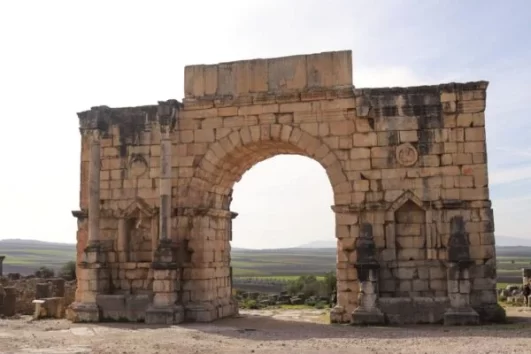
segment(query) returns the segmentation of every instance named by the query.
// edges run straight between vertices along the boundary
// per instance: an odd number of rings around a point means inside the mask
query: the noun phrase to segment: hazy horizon
[[[4,152],[0,212],[3,222],[0,231],[0,239],[30,239],[75,243],[77,222],[70,212],[79,208],[80,138],[76,113],[100,105],[116,107],[145,105],[172,98],[181,100],[184,95],[184,66],[188,65],[314,53],[335,50],[353,50],[353,80],[356,87],[406,86],[486,80],[490,82],[487,94],[486,125],[490,191],[494,210],[496,234],[531,239],[531,217],[531,122],[528,116],[527,103],[531,86],[531,46],[522,45],[531,35],[529,17],[531,2],[470,1],[422,2],[410,0],[392,1],[308,0],[303,7],[297,2],[275,0],[179,2],[87,2],[53,1],[4,2],[0,4],[0,94],[2,105],[4,135],[0,141],[0,147]],[[317,162],[305,157],[279,156],[260,163],[247,172],[234,189],[232,209],[240,214],[234,222],[233,247],[254,248],[283,248],[335,237],[332,190],[325,171]]]

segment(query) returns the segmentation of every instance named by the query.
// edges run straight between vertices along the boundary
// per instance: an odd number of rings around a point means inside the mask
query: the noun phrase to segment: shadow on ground
[[[261,341],[291,340],[332,339],[340,338],[345,339],[363,339],[372,338],[376,339],[415,338],[477,337],[504,338],[520,338],[522,334],[517,332],[523,330],[531,330],[531,316],[509,316],[506,324],[495,324],[489,325],[453,327],[438,325],[379,326],[363,327],[344,325],[321,324],[282,319],[265,316],[244,314],[237,317],[224,319],[211,323],[190,323],[173,326],[164,326],[148,325],[141,323],[120,323],[76,324],[70,326],[91,327],[106,327],[118,329],[140,330],[175,327],[233,338]]]

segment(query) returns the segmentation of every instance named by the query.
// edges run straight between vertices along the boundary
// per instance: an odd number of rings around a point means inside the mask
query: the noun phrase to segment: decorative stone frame
[[[394,260],[397,260],[396,235],[396,211],[410,200],[412,202],[425,212],[425,228],[426,250],[426,260],[437,260],[437,250],[440,246],[440,241],[437,237],[436,225],[433,223],[432,208],[426,208],[424,203],[409,190],[405,192],[391,204],[387,209],[385,219],[386,224],[385,229],[386,249],[395,249]]]
[[[129,258],[129,249],[131,240],[129,238],[128,221],[136,215],[145,217],[150,220],[150,228],[151,250],[153,256],[157,247],[159,238],[159,226],[158,211],[156,208],[152,208],[141,198],[137,197],[129,206],[120,213],[118,224],[118,233],[116,243],[116,249],[118,253],[118,258],[120,262],[132,262]]]

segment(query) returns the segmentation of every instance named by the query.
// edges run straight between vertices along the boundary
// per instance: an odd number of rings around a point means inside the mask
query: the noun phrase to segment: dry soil
[[[177,353],[181,354],[196,353],[348,353],[468,353],[531,353],[531,310],[520,308],[510,308],[508,312],[511,324],[474,327],[414,326],[396,327],[353,327],[346,325],[333,325],[323,324],[326,312],[315,310],[289,310],[241,311],[241,317],[222,320],[211,324],[189,324],[174,326],[158,327],[139,324],[72,324],[65,320],[50,320],[32,321],[29,316],[16,319],[0,320],[0,353],[26,354],[35,353],[71,354],[76,353],[143,353],[147,354]]]

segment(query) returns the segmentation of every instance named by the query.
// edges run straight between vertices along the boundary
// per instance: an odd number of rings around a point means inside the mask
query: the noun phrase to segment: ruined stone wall
[[[101,202],[100,230],[99,237],[106,251],[106,257],[112,272],[112,289],[117,292],[134,293],[150,292],[153,278],[152,272],[150,272],[152,257],[157,240],[158,221],[155,209],[150,207],[158,204],[158,179],[160,167],[160,134],[156,129],[152,129],[155,124],[156,105],[112,110],[104,108],[98,111],[98,119],[105,121],[104,134],[101,140],[100,198]],[[88,210],[88,183],[90,156],[90,136],[82,134],[81,165],[81,210]],[[87,245],[88,225],[86,215],[78,211],[78,259]]]
[[[31,302],[36,299],[36,292],[37,284],[42,283],[46,283],[48,279],[35,278],[33,277],[22,278],[15,280],[11,280],[5,277],[0,277],[0,285],[3,287],[15,287],[16,291],[16,314],[25,315],[33,315],[36,306]],[[64,303],[66,307],[74,301],[76,288],[76,281],[65,282],[65,290]]]
[[[175,289],[181,302],[210,309],[213,318],[222,317],[231,295],[230,258],[232,187],[247,170],[260,161],[279,154],[299,154],[315,159],[326,171],[333,189],[336,218],[338,299],[345,320],[358,305],[359,286],[356,243],[362,223],[370,224],[379,270],[378,292],[382,298],[446,297],[450,294],[468,293],[472,306],[479,311],[496,303],[494,233],[493,217],[488,188],[485,125],[486,82],[400,88],[357,89],[353,87],[351,53],[347,51],[292,57],[185,67],[185,98],[182,104],[176,101],[160,102],[158,107],[119,108],[97,107],[80,114],[81,127],[101,131],[101,150],[100,239],[106,246],[113,292],[148,292],[157,286],[152,283],[149,259],[157,244],[160,201],[161,153],[161,117],[167,117],[170,108],[177,112],[170,126],[171,151],[166,152],[171,159],[171,239],[176,242],[186,241],[179,285]],[[78,239],[79,253],[85,248],[87,235],[86,217],[91,134],[82,137],[81,198]],[[466,260],[471,262],[469,290],[449,278],[451,236],[467,247]],[[456,216],[463,222],[451,225]]]

